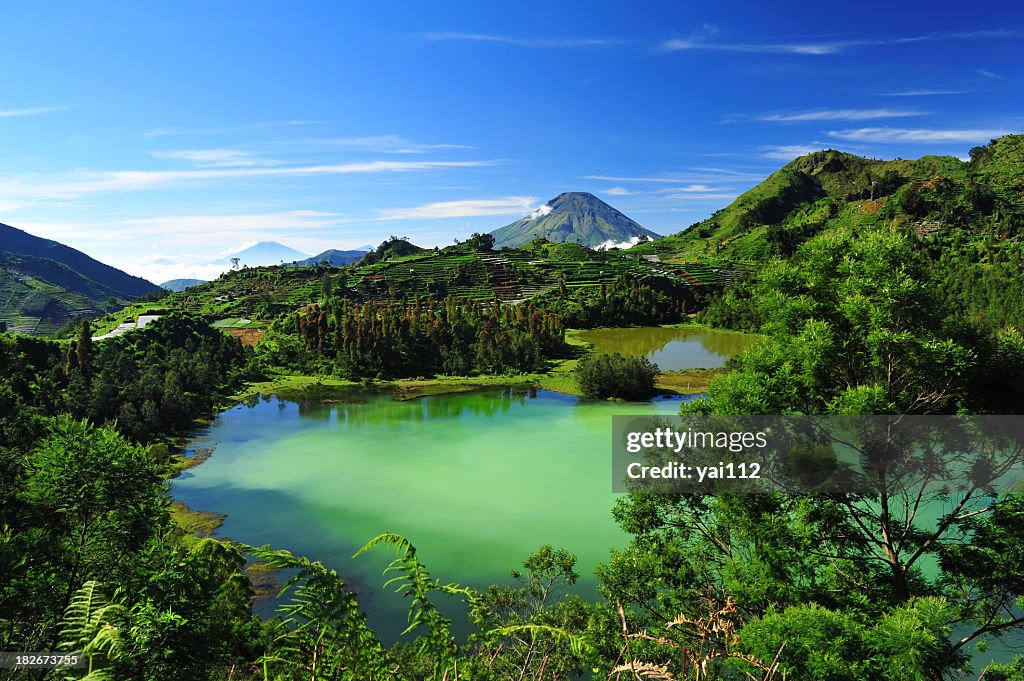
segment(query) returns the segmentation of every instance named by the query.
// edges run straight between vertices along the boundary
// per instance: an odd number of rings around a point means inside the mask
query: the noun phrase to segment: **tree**
[[[649,399],[655,393],[655,380],[660,371],[657,366],[644,357],[629,357],[616,353],[591,356],[580,361],[573,373],[584,397],[603,399],[612,397],[635,400]]]
[[[240,260],[240,258],[236,256],[231,258],[230,261],[232,265],[232,270],[237,270],[239,266]]]
[[[87,378],[90,374],[92,367],[93,352],[92,347],[92,335],[91,326],[87,320],[83,320],[79,330],[75,347],[77,362],[77,367],[82,376]]]
[[[582,652],[566,644],[566,635],[581,635],[585,629],[590,612],[588,605],[576,596],[566,594],[567,589],[576,583],[579,576],[575,568],[576,556],[566,550],[544,545],[521,564],[525,571],[512,570],[515,585],[491,585],[475,602],[469,617],[481,632],[474,636],[474,643],[479,647],[478,660],[486,663],[486,669],[480,669],[477,675],[487,679],[542,678],[549,673],[553,679],[573,678],[582,675],[585,661]]]
[[[474,232],[467,241],[474,249],[482,251],[489,251],[493,250],[494,244],[494,236],[488,233],[483,233],[483,234]]]
[[[946,489],[914,477],[879,476],[865,492],[821,495],[765,494],[631,495],[617,504],[615,518],[635,538],[628,550],[617,552],[600,576],[607,592],[623,600],[633,617],[653,626],[680,611],[696,616],[699,601],[711,593],[717,599],[735,598],[743,615],[755,652],[764,656],[785,639],[784,666],[807,678],[829,677],[822,646],[836,647],[839,659],[871,659],[879,679],[902,667],[914,678],[937,678],[960,667],[969,644],[1024,626],[1015,604],[1024,594],[1023,501],[1017,494],[997,495],[984,478],[958,481]],[[845,229],[834,229],[803,244],[791,260],[766,267],[751,287],[747,304],[770,337],[741,355],[738,369],[712,382],[706,398],[683,406],[687,414],[894,414],[942,414],[965,410],[978,399],[971,380],[991,359],[973,349],[968,335],[949,326],[931,288],[927,262],[912,238],[886,229],[856,235]],[[1024,365],[1024,359],[1006,345],[1010,365]],[[819,632],[796,639],[787,634],[798,629]],[[946,638],[948,624],[958,633],[954,641]],[[864,621],[880,623],[876,628],[862,629]],[[928,514],[942,507],[937,520]]]

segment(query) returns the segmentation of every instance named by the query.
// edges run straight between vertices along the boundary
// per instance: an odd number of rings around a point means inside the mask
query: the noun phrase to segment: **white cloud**
[[[813,110],[783,113],[761,114],[750,116],[739,115],[726,117],[726,122],[732,122],[749,119],[757,121],[772,122],[808,122],[844,120],[855,121],[918,116],[924,115],[928,112],[879,108],[877,109],[849,109]]]
[[[671,184],[675,185],[698,184],[707,184],[724,181],[729,182],[751,181],[758,182],[763,179],[763,173],[752,173],[746,170],[737,170],[728,168],[706,167],[694,167],[687,170],[693,171],[687,175],[677,174],[638,176],[590,175],[584,176],[580,179],[609,182],[637,184]]]
[[[909,129],[868,127],[866,128],[839,130],[827,132],[829,136],[846,140],[880,143],[913,143],[926,144],[986,142],[991,139],[1012,133],[1004,129]]]
[[[719,32],[716,26],[705,24],[693,31],[689,37],[666,40],[659,46],[658,51],[663,52],[670,52],[692,50],[706,50],[744,52],[815,54],[829,54],[839,50],[834,43],[801,43],[797,42],[787,43],[735,43],[710,42],[711,38]]]
[[[617,248],[624,249],[629,248],[638,244],[641,242],[641,238],[637,236],[621,242],[616,242],[613,240],[607,240],[596,246],[593,250],[607,250],[613,248]]]
[[[593,175],[587,175],[581,179],[617,182],[644,183],[676,183],[686,181],[676,177],[650,176],[637,176],[633,177],[623,176]]]
[[[664,198],[672,200],[685,200],[689,201],[712,200],[720,201],[721,200],[730,200],[736,197],[736,193],[695,193],[684,190],[685,191],[665,194]]]
[[[818,143],[813,143],[806,145],[773,145],[762,147],[761,152],[761,157],[766,158],[788,161],[792,160],[797,157],[823,150],[825,146]]]
[[[631,191],[623,187],[613,187],[603,191],[604,194],[615,196],[627,196],[632,194]]]
[[[19,223],[19,227],[34,234],[60,241],[73,241],[77,243],[100,242],[138,242],[144,246],[160,241],[184,248],[205,250],[214,247],[207,255],[213,257],[232,244],[252,240],[280,239],[282,235],[330,230],[356,221],[352,218],[331,213],[306,210],[296,210],[272,213],[165,215],[157,217],[116,220],[49,223],[29,221]]]
[[[207,281],[212,281],[230,269],[230,265],[216,264],[204,264],[183,262],[170,264],[152,264],[138,265],[128,264],[122,268],[128,273],[145,278],[153,283],[160,284],[173,279],[199,279]]]
[[[875,93],[876,96],[903,97],[931,96],[950,95],[960,95],[970,93],[966,90],[952,90],[930,89],[912,89],[900,91],[884,92]]]
[[[289,149],[294,149],[296,144],[300,145],[306,144],[318,149],[327,148],[348,148],[388,154],[419,154],[439,150],[468,150],[476,148],[469,145],[440,143],[436,144],[428,144],[411,141],[399,135],[388,134],[383,135],[331,138],[322,138],[285,142]]]
[[[415,207],[383,209],[377,211],[379,218],[383,220],[452,218],[522,214],[530,211],[537,200],[537,197],[521,196],[509,196],[495,199],[447,201],[431,203]]]
[[[304,166],[221,168],[187,170],[105,171],[80,171],[50,178],[31,177],[0,181],[0,195],[10,197],[42,199],[75,197],[90,193],[144,190],[171,184],[221,180],[237,178],[291,176],[295,177],[325,175],[410,172],[446,168],[493,166],[498,161],[482,160],[478,161],[376,161]]]
[[[995,80],[1004,80],[1007,78],[1000,74],[984,69],[978,69],[977,73],[987,78]]]
[[[156,217],[115,220],[48,223],[25,221],[17,225],[32,234],[57,240],[84,251],[104,262],[157,283],[174,278],[213,279],[228,266],[210,262],[238,249],[238,244],[275,240],[312,253],[332,248],[342,248],[367,243],[367,234],[345,234],[342,228],[366,221],[339,214],[309,210],[294,210],[268,213],[165,215]]]
[[[218,167],[248,167],[278,165],[278,162],[257,157],[247,151],[228,149],[193,149],[189,150],[154,151],[149,154],[157,158],[191,161],[194,165],[201,168]]]
[[[485,42],[507,44],[521,47],[536,48],[595,47],[615,46],[622,43],[622,39],[610,38],[542,38],[520,37],[481,33],[445,32],[424,34],[427,40],[438,42],[447,41],[478,42]]]
[[[528,219],[533,220],[539,219],[551,213],[553,209],[549,204],[544,204],[529,214]]]
[[[863,47],[876,47],[931,42],[989,39],[1018,39],[1022,37],[1022,32],[1007,30],[991,30],[948,32],[939,32],[915,36],[837,40],[796,40],[780,42],[712,42],[711,38],[718,33],[718,28],[706,24],[686,38],[666,40],[657,49],[661,52],[670,52],[692,50],[704,50],[755,53],[773,53],[807,55],[832,55]]]
[[[42,115],[46,114],[76,108],[69,106],[40,106],[17,109],[0,110],[0,118],[17,117]]]

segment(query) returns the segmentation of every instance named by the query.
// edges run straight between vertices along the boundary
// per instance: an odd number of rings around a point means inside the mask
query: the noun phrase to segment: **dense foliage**
[[[527,303],[515,306],[477,303],[448,297],[440,302],[384,303],[354,303],[347,299],[333,297],[297,312],[285,325],[285,331],[295,330],[307,350],[331,361],[336,372],[348,378],[450,375],[524,373],[543,370],[549,357],[565,357],[568,350],[560,317]],[[296,361],[278,354],[271,361]]]
[[[618,353],[594,355],[580,360],[573,373],[581,392],[585,397],[602,399],[611,398],[620,398],[630,400],[644,400],[649,398],[655,393],[655,382],[660,369],[645,357],[634,357],[624,356]]]
[[[625,275],[608,284],[602,282],[598,287],[567,289],[563,281],[558,288],[537,299],[536,303],[560,315],[565,325],[571,328],[592,328],[602,326],[652,325],[678,323],[687,319],[687,313],[695,311],[703,304],[703,296],[692,287],[680,286],[655,285],[643,282]]]
[[[661,624],[681,612],[692,619],[704,613],[703,599],[738,603],[738,650],[763,660],[777,655],[781,671],[808,679],[940,678],[964,667],[975,642],[1024,626],[1017,607],[1024,594],[1018,578],[1024,571],[1022,527],[1012,521],[1024,512],[1024,497],[998,493],[979,481],[953,492],[895,478],[881,480],[873,494],[817,495],[631,495],[616,507],[616,518],[635,537],[629,548],[616,554],[600,575],[609,597],[622,601],[633,621],[667,638],[681,640]],[[1023,406],[1020,377],[1024,371],[1024,344],[1015,328],[993,330],[946,309],[918,237],[890,229],[860,233],[834,228],[803,243],[791,260],[774,262],[711,306],[706,316],[760,330],[769,336],[742,355],[738,368],[712,383],[707,399],[688,404],[684,411],[696,414],[823,413],[853,414],[1020,413]],[[936,521],[923,508],[951,508]]]

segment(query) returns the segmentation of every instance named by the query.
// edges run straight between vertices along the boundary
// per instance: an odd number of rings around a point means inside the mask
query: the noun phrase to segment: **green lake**
[[[611,490],[611,417],[616,414],[676,414],[680,398],[641,403],[588,401],[549,391],[500,388],[398,401],[387,395],[357,394],[350,400],[262,398],[227,409],[192,441],[192,448],[213,450],[213,457],[173,481],[173,496],[193,508],[227,514],[218,534],[254,545],[268,544],[316,559],[337,570],[357,591],[375,629],[388,639],[404,628],[406,602],[397,594],[382,591],[382,570],[394,555],[386,548],[352,559],[361,546],[381,532],[397,532],[412,541],[434,577],[479,586],[509,580],[509,572],[543,544],[566,548],[578,555],[578,594],[594,596],[593,569],[627,541],[609,513],[617,496]],[[599,330],[579,334],[601,352],[648,354],[666,369],[716,367],[752,343],[756,337],[696,328],[636,328]]]
[[[394,555],[385,548],[352,560],[357,549],[380,532],[395,532],[412,540],[431,573],[444,581],[457,581],[479,586],[508,579],[509,572],[544,543],[566,548],[577,554],[581,594],[592,594],[594,566],[608,558],[609,549],[624,546],[625,537],[611,519],[611,415],[616,414],[676,413],[679,399],[642,403],[587,402],[559,393],[505,388],[400,401],[387,396],[366,396],[364,402],[294,401],[275,397],[244,403],[224,412],[193,441],[192,447],[213,449],[213,457],[173,481],[173,496],[192,507],[228,515],[218,534],[255,545],[268,544],[314,558],[339,571],[355,586],[375,628],[384,635],[401,630],[407,603],[398,595],[381,591],[381,569]]]
[[[695,368],[722,368],[728,359],[737,355],[759,340],[761,336],[697,327],[670,327],[613,328],[579,331],[577,337],[591,344],[596,354],[617,352],[632,356],[645,356],[665,371]]]

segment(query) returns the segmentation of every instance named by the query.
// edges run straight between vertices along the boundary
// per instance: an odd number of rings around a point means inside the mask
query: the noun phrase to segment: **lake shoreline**
[[[723,334],[750,335],[691,323],[683,323],[651,327],[602,327],[595,329],[567,329],[566,341],[583,353],[578,357],[551,361],[548,371],[518,375],[438,376],[427,378],[404,378],[389,380],[356,381],[330,376],[312,376],[300,374],[281,374],[264,381],[250,382],[241,390],[225,398],[219,411],[223,411],[249,398],[269,396],[306,396],[310,390],[365,390],[372,394],[391,392],[400,400],[436,395],[460,393],[492,387],[532,387],[582,397],[572,375],[579,359],[592,351],[594,345],[580,337],[581,333],[614,329],[619,330],[652,328],[705,330]],[[667,394],[690,395],[705,392],[711,379],[725,371],[721,368],[712,367],[663,371],[655,386]]]
[[[566,341],[581,352],[579,357],[551,361],[547,372],[516,375],[458,376],[437,376],[429,378],[406,378],[391,380],[354,381],[330,376],[315,376],[299,374],[284,374],[271,377],[264,381],[250,381],[240,390],[223,398],[211,416],[195,420],[195,430],[210,426],[219,415],[248,400],[274,397],[319,399],[325,402],[336,402],[391,393],[396,401],[412,400],[430,396],[459,394],[492,388],[507,387],[544,390],[582,398],[572,373],[580,358],[592,352],[593,345],[578,335],[587,332],[616,329],[622,330],[651,328],[708,330],[718,333],[742,333],[723,329],[718,329],[691,322],[653,327],[600,327],[596,329],[566,329]],[[704,393],[713,379],[726,371],[721,368],[695,368],[661,372],[656,383],[660,395],[692,395]],[[166,479],[173,479],[188,469],[202,464],[211,453],[198,457],[188,455],[189,444],[195,437],[194,431],[192,435],[175,438],[168,443],[174,453]],[[205,511],[179,508],[180,517],[190,516],[188,524],[199,524]]]

